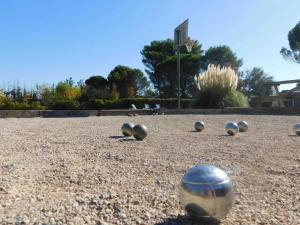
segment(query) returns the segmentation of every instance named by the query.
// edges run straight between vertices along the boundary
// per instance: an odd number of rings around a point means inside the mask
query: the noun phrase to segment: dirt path
[[[234,182],[236,190],[236,199],[234,207],[221,224],[227,225],[268,224],[293,225],[300,224],[300,137],[296,137],[292,131],[293,124],[300,121],[300,116],[253,116],[231,115],[183,115],[179,116],[96,117],[80,118],[54,118],[0,119],[0,224],[74,224],[191,224],[188,218],[184,217],[178,201],[178,184],[184,172],[194,164],[212,164],[225,170]],[[149,135],[143,142],[121,137],[120,128],[123,122],[144,123],[149,128]],[[224,129],[225,122],[233,120],[238,121],[243,119],[250,123],[249,132],[232,137],[226,135]],[[202,133],[192,132],[195,120],[204,120],[207,126]]]

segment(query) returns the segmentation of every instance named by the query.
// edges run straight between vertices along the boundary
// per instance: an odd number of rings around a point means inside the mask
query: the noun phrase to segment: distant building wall
[[[294,99],[294,107],[300,107],[300,95],[299,97]]]

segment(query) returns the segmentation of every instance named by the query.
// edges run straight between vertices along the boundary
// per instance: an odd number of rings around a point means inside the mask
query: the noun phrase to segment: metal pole
[[[181,90],[180,77],[180,46],[178,42],[177,51],[177,80],[178,96],[178,109],[182,108],[181,107],[180,98],[181,93],[180,88]],[[178,38],[178,39],[177,39],[179,43],[179,38],[180,33],[179,31],[177,32]]]

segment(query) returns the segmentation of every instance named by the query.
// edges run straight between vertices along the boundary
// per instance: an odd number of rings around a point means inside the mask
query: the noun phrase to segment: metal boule
[[[205,125],[203,121],[197,121],[196,123],[195,121],[194,127],[196,131],[200,132],[204,129],[204,125]]]
[[[181,180],[179,188],[179,193],[180,203],[188,215],[199,218],[212,218],[216,220],[219,220],[225,216],[230,210],[233,204],[234,200],[234,191],[233,184],[231,180],[227,174],[222,170],[216,167],[208,165],[199,165],[193,167],[185,173]]]
[[[136,140],[142,140],[147,136],[148,130],[146,126],[144,125],[135,125],[133,129],[133,136],[134,136]]]
[[[237,133],[239,129],[237,124],[233,122],[230,122],[226,124],[225,129],[228,134],[232,136],[236,134]]]
[[[133,123],[124,123],[121,128],[121,130],[123,134],[123,135],[128,137],[133,135],[133,131],[134,125]]]

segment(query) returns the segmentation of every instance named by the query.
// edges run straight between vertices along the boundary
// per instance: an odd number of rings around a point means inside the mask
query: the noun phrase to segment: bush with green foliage
[[[0,109],[3,110],[41,110],[45,109],[45,107],[41,105],[37,102],[27,103],[29,102],[19,102],[7,99],[0,99]]]
[[[154,108],[158,103],[163,108],[177,108],[177,99],[175,98],[164,99],[152,98],[126,98],[128,99],[112,100],[94,99],[84,103],[81,106],[82,109],[127,109],[131,108],[131,104],[133,104],[139,109],[145,108],[144,107],[144,105],[147,104],[152,108]],[[181,104],[182,108],[191,108],[193,100],[191,99],[181,99]]]
[[[75,110],[80,109],[80,105],[79,101],[75,100],[55,100],[55,101],[50,104],[52,105],[49,105],[49,109],[64,110]]]
[[[245,95],[242,93],[236,90],[225,93],[217,90],[213,92],[208,90],[201,90],[195,95],[193,103],[193,108],[214,108],[235,107],[249,107],[249,104],[247,99]]]
[[[211,108],[234,107],[244,107],[248,106],[248,102],[245,96],[240,92],[236,91],[238,83],[238,77],[234,70],[230,68],[226,67],[221,68],[221,66],[209,65],[207,70],[200,75],[195,77],[195,81],[197,86],[199,90],[194,98],[194,102],[193,106],[199,108]]]
[[[56,85],[55,92],[55,98],[59,100],[77,100],[81,95],[81,89],[78,87],[72,86],[66,82],[60,82]]]
[[[45,85],[38,87],[38,93],[41,103],[41,104],[50,109],[79,109],[80,105],[79,100],[81,96],[81,88],[76,86],[73,86],[71,82],[65,82],[67,81],[63,82],[59,82],[55,87],[50,87]]]
[[[242,93],[238,91],[233,91],[226,95],[223,100],[224,106],[225,107],[249,107],[249,103],[246,96]]]

